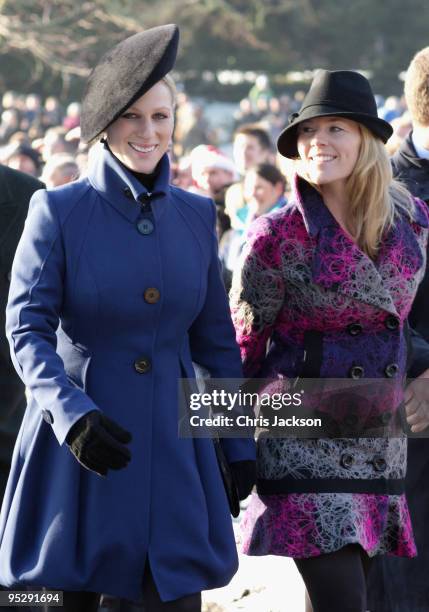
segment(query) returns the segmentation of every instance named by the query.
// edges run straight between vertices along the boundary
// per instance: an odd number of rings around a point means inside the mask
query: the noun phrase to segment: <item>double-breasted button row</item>
[[[382,472],[387,469],[387,463],[385,459],[382,455],[375,455],[369,462],[373,467],[375,471]],[[340,464],[343,468],[347,469],[351,469],[355,463],[355,459],[351,453],[346,453],[341,454],[340,460]]]
[[[384,369],[384,373],[387,378],[393,378],[397,376],[399,369],[399,365],[395,363],[391,363],[386,365]],[[359,379],[364,377],[365,371],[363,367],[358,365],[354,365],[349,370],[349,377],[353,379]]]
[[[384,321],[384,324],[387,329],[391,331],[395,331],[399,328],[400,322],[396,316],[392,315],[388,315]],[[362,333],[364,327],[358,322],[352,322],[347,327],[347,332],[352,336],[356,336]]]
[[[137,359],[134,363],[134,367],[136,371],[140,374],[144,374],[150,371],[151,367],[151,362],[149,358],[147,357],[142,357]]]
[[[144,292],[144,298],[146,302],[150,304],[154,304],[158,302],[160,298],[160,293],[158,289],[153,287],[149,287],[151,288],[147,288]]]

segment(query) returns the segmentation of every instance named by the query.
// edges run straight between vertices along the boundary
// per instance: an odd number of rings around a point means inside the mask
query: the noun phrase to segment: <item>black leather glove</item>
[[[99,475],[106,476],[108,469],[121,469],[126,467],[131,458],[131,454],[128,448],[124,445],[129,443],[132,438],[131,434],[99,411],[91,411],[79,419],[72,427],[66,436],[66,442],[81,465]]]
[[[233,477],[237,486],[239,498],[241,500],[246,499],[251,492],[253,487],[256,482],[256,461],[252,460],[244,460],[231,463],[230,466]]]

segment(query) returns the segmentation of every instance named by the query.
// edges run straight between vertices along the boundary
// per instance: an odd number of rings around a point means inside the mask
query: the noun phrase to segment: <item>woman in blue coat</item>
[[[82,138],[92,142],[102,139],[93,149],[87,177],[67,186],[35,194],[14,263],[7,315],[7,331],[14,363],[31,396],[16,445],[11,472],[0,519],[0,583],[8,587],[23,585],[65,589],[65,610],[96,610],[99,592],[135,600],[143,597],[147,610],[200,610],[202,590],[226,585],[237,569],[237,557],[226,496],[211,439],[179,439],[178,434],[178,378],[194,376],[192,361],[200,363],[216,378],[241,376],[240,358],[218,266],[215,229],[215,208],[211,201],[170,186],[167,151],[173,130],[174,99],[168,72],[174,64],[178,39],[176,26],[162,26],[128,38],[104,56],[92,73],[83,102]],[[254,453],[253,440],[223,440],[224,453],[238,478],[242,498],[251,490]]]

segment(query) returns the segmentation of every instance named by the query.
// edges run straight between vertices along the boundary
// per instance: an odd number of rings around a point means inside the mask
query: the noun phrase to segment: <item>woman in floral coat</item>
[[[368,81],[357,72],[319,70],[298,114],[294,115],[277,142],[281,155],[297,160],[293,199],[286,207],[254,222],[249,232],[240,273],[235,276],[232,294],[233,315],[246,377],[295,379],[296,377],[393,379],[401,383],[406,370],[407,342],[404,325],[424,270],[428,223],[426,208],[392,180],[389,161],[382,145],[391,134],[391,126],[377,117],[375,101]],[[315,612],[361,612],[366,610],[366,575],[371,557],[380,553],[411,557],[417,554],[404,489],[406,462],[406,437],[356,437],[308,439],[263,437],[258,440],[258,486],[244,519],[244,552],[250,555],[279,555],[293,557],[303,577]],[[428,424],[416,391],[411,388],[406,392],[408,423],[418,432]],[[396,415],[394,405],[385,401],[375,414],[381,427]]]

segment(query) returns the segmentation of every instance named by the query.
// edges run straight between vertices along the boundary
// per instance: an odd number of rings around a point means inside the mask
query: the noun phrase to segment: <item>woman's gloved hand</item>
[[[95,410],[86,414],[75,423],[67,434],[66,442],[77,459],[84,467],[102,476],[106,476],[108,469],[118,470],[126,467],[131,458],[131,453],[125,445],[131,442],[132,435],[100,412]]]
[[[252,460],[244,460],[231,463],[230,468],[238,490],[239,499],[241,500],[246,499],[251,492],[253,487],[256,482],[256,461]]]

